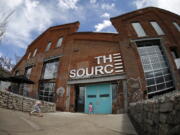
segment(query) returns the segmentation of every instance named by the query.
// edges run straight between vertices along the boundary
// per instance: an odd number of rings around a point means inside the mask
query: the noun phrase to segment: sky
[[[172,12],[180,15],[180,0],[0,0],[0,25],[3,20],[8,14],[12,13],[7,22],[6,26],[5,33],[0,42],[0,55],[11,59],[14,64],[16,63],[16,56],[22,57],[24,54],[28,45],[35,39],[43,32],[47,29],[52,26],[64,24],[73,22],[78,21],[80,22],[80,27],[78,31],[106,32],[110,32],[112,33],[116,32],[111,23],[109,19],[116,16],[142,8],[150,6],[162,8],[168,10]]]

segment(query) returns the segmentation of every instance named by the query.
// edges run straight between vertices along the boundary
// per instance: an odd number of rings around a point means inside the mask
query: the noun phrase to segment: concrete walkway
[[[0,108],[0,135],[137,135],[137,134],[132,125],[127,115],[126,114],[110,115],[90,115],[79,113],[60,112],[52,113],[48,113],[44,114],[44,117],[29,116],[27,113],[20,112],[16,111],[8,110]]]

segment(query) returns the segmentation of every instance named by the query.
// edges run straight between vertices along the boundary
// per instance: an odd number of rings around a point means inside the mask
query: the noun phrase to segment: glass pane
[[[166,85],[168,87],[172,87],[173,86],[173,82],[171,81],[169,82],[167,82]]]
[[[164,75],[167,74],[169,74],[170,73],[168,69],[164,69],[162,70]]]
[[[165,89],[165,84],[161,84],[157,85],[157,90],[161,90]]]
[[[171,75],[165,75],[167,76],[163,76],[165,77],[165,81],[169,81],[172,80]]]
[[[34,57],[35,56],[37,52],[37,47],[34,51],[33,56]]]
[[[31,52],[29,52],[27,60],[28,59],[29,59],[31,55]]]
[[[149,64],[150,63],[150,59],[146,57],[142,57],[141,59],[143,64]]]
[[[175,22],[173,22],[174,25],[179,32],[180,30],[180,28],[179,24],[178,24]]]
[[[62,43],[63,39],[63,37],[59,38],[59,39],[57,43],[56,47],[60,47]]]
[[[146,80],[147,82],[148,87],[150,85],[154,85],[155,83],[155,81],[152,77],[152,79],[148,79]]]
[[[33,67],[28,67],[30,68],[26,68],[25,75],[29,80],[31,74],[32,68]]]
[[[155,79],[157,84],[160,83],[164,83],[164,78],[162,77],[158,77],[156,78]]]
[[[154,73],[155,77],[160,76],[162,76],[162,72],[163,71],[159,70],[155,72]]]
[[[52,43],[50,42],[49,42],[46,48],[46,50],[47,52],[50,48]]]
[[[141,37],[146,36],[146,34],[140,23],[136,22],[138,23],[132,23],[132,25],[134,29],[135,30],[137,35],[139,36],[137,37]]]
[[[56,78],[58,67],[58,61],[54,61],[56,62],[50,62],[45,64],[45,68],[44,77],[42,78],[47,79],[52,79]]]
[[[146,78],[150,78],[154,77],[154,76],[153,72],[146,72],[145,75]]]
[[[158,35],[164,35],[164,32],[163,31],[157,22],[153,21],[154,22],[150,22],[153,27]]]
[[[145,72],[150,71],[152,70],[152,66],[150,65],[143,65],[144,71],[147,71]]]
[[[156,91],[156,86],[151,86],[146,88],[148,88],[148,93]]]

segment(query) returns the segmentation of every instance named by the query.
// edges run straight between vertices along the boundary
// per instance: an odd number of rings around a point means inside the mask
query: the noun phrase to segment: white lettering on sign
[[[103,56],[99,56],[94,58],[97,59],[97,64],[100,64],[101,62],[100,63],[101,59],[102,57],[103,59]]]
[[[95,69],[95,75],[102,74],[104,74],[103,70],[103,66],[96,66]]]
[[[111,62],[112,62],[112,55],[110,53],[109,57],[103,56],[103,59],[104,63]]]
[[[79,77],[79,78],[84,76],[85,74],[85,69],[83,68],[81,68],[77,70],[77,77]]]
[[[77,70],[73,69],[71,70],[70,71],[70,77],[72,78],[76,77],[76,71]]]
[[[113,65],[109,64],[104,67],[104,71],[107,73],[113,73],[114,70],[112,69],[113,67]],[[111,67],[111,70],[107,69],[110,67]]]
[[[88,68],[87,67],[85,68],[74,69],[70,70],[70,78],[81,78],[88,77],[96,75],[97,77],[97,75],[112,74],[113,72],[115,73],[119,73],[124,72],[123,67],[122,59],[120,53],[116,53],[114,54],[110,54],[106,56],[104,55],[105,56],[100,56],[94,57],[96,60],[98,66],[95,66]],[[103,66],[101,65],[99,64],[103,64]],[[106,64],[107,63],[109,64]]]

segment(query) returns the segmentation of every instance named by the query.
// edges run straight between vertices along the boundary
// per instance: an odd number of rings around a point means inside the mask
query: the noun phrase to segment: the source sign
[[[109,74],[111,74],[115,72],[115,73],[119,73],[124,72],[123,67],[122,58],[120,53],[113,53],[115,54],[110,54],[107,56],[103,55],[105,56],[98,56],[93,58],[96,59],[97,65],[98,66],[89,67],[91,68],[85,67],[87,68],[71,69],[70,71],[70,75],[69,73],[70,78],[74,79],[79,78],[86,78],[94,76]]]

